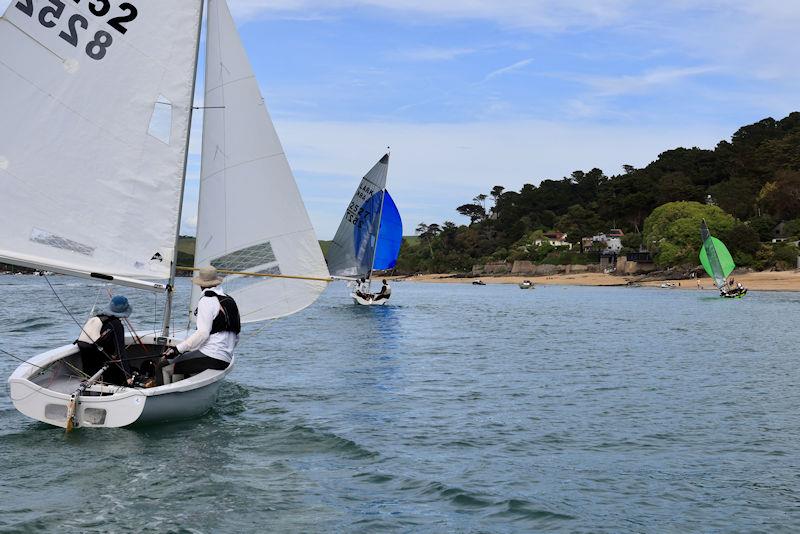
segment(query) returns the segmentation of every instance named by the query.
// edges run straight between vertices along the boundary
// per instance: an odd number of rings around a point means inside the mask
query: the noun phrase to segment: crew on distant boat
[[[372,296],[369,292],[369,284],[364,276],[358,280],[356,288],[355,294],[361,298],[367,300],[371,300]]]
[[[386,279],[382,279],[382,287],[379,293],[374,296],[373,300],[377,301],[380,300],[389,299],[391,295],[391,288],[388,283]]]
[[[130,385],[132,381],[132,374],[125,347],[125,330],[121,319],[129,317],[132,312],[132,307],[125,296],[114,296],[105,309],[87,321],[82,328],[80,336],[75,343],[79,348],[84,373],[91,376],[101,369],[104,365],[109,364],[109,368],[103,375],[103,382],[119,385]]]
[[[727,286],[722,288],[720,291],[721,296],[730,298],[742,296],[746,295],[747,289],[743,286],[741,282],[734,282],[734,278],[731,278]]]
[[[227,295],[219,287],[223,282],[214,267],[201,268],[192,282],[203,290],[203,295],[200,299],[195,311],[197,331],[175,347],[170,347],[164,352],[161,364],[165,368],[164,383],[173,382],[208,369],[223,370],[227,368],[233,359],[233,351],[238,343],[241,326],[238,308],[233,298]],[[174,365],[171,370],[165,367],[170,364]]]

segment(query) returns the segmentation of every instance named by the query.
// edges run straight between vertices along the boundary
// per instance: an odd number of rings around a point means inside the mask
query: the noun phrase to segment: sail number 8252
[[[14,6],[26,15],[32,18],[36,17],[41,25],[46,28],[55,28],[64,13],[66,6],[64,0],[47,0],[46,5],[40,8],[37,15],[33,0],[19,0]],[[65,21],[65,28],[59,33],[59,37],[74,47],[79,47],[79,32],[88,30],[89,22],[85,16],[75,13]],[[114,40],[112,34],[103,30],[98,30],[85,46],[85,53],[94,60],[101,60],[106,56],[108,48],[113,44]],[[136,7],[130,3],[124,2],[118,5],[123,14],[110,19],[107,22],[110,27],[123,35],[128,31],[127,24],[135,20],[139,14]],[[89,10],[94,16],[102,17],[108,14],[112,6],[109,0],[86,0]],[[76,4],[80,4],[82,0],[71,0]]]

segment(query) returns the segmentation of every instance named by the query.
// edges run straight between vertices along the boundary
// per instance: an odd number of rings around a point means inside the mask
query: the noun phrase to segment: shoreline
[[[710,278],[649,281],[639,281],[639,276],[618,276],[601,273],[558,274],[547,276],[525,276],[511,275],[456,278],[452,274],[431,274],[395,278],[404,281],[419,283],[448,283],[471,284],[473,280],[479,279],[489,285],[501,284],[516,285],[527,279],[538,285],[558,285],[604,287],[627,287],[629,282],[640,283],[642,287],[659,287],[664,283],[680,284],[670,289],[718,291]],[[742,283],[748,290],[759,291],[777,291],[800,292],[800,271],[777,271],[773,272],[758,272],[734,275],[735,280]]]

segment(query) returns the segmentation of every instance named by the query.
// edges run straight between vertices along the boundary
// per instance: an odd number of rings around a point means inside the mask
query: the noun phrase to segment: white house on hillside
[[[595,235],[591,239],[591,244],[596,243],[600,245],[602,254],[619,254],[622,249],[622,237],[624,237],[624,233],[619,229],[612,229],[607,234],[603,233]]]
[[[544,238],[535,240],[534,243],[536,246],[540,246],[546,242],[555,247],[568,247],[571,251],[572,244],[567,241],[567,234],[565,233],[559,232],[549,232],[544,234]]]

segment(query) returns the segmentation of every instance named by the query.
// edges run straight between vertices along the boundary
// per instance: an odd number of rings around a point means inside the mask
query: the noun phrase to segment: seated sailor
[[[369,284],[364,277],[363,277],[358,280],[356,288],[355,294],[361,298],[367,300],[371,300],[372,296],[369,292]]]
[[[389,299],[391,295],[391,288],[388,283],[386,279],[382,279],[382,287],[379,293],[375,295],[374,300],[380,300]]]
[[[125,347],[125,330],[120,318],[128,318],[132,312],[132,307],[125,296],[113,296],[107,307],[88,320],[82,328],[81,333],[76,343],[79,349],[84,373],[91,376],[101,369],[103,365],[109,364],[109,368],[102,377],[103,382],[120,385],[129,384],[132,374]]]
[[[232,361],[234,348],[238,344],[241,327],[238,308],[233,298],[226,295],[222,289],[218,287],[223,282],[214,267],[206,267],[199,270],[198,275],[191,280],[204,291],[195,311],[197,331],[175,347],[171,347],[166,350],[161,365],[173,364],[173,369],[164,369],[164,383],[176,382],[188,375],[196,374],[208,369],[225,370]]]

